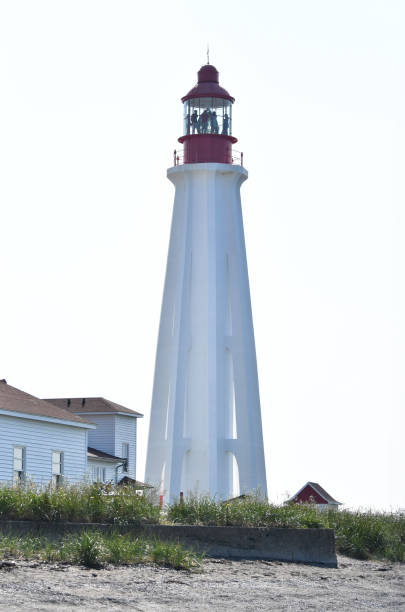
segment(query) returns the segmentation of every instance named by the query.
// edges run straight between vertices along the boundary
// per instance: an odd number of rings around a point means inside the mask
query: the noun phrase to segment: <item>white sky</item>
[[[234,97],[233,129],[250,175],[242,194],[261,393],[269,497],[279,502],[312,479],[349,507],[405,507],[404,384],[405,352],[404,213],[405,3],[400,0],[284,0],[215,2],[96,0],[0,0],[0,373],[10,384],[38,396],[103,396],[146,414],[139,423],[138,478],[143,478],[155,353],[174,191],[165,174],[182,128],[182,97],[195,83],[209,40],[212,63],[220,70],[220,82]]]

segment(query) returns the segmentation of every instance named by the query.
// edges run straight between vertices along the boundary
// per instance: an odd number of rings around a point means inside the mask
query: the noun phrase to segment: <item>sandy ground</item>
[[[252,561],[205,560],[201,573],[193,573],[149,566],[141,566],[95,570],[67,566],[53,566],[35,563],[19,562],[10,567],[0,565],[0,610],[133,610],[137,611],[186,610],[241,610],[289,610],[293,611],[310,610],[334,611],[359,610],[405,610],[405,564],[394,564],[358,561],[340,556],[338,570],[291,563]]]

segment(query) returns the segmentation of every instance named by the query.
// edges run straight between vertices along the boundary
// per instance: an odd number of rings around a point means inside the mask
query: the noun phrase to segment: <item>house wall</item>
[[[83,414],[83,418],[88,420],[97,426],[96,429],[89,430],[88,439],[88,446],[113,455],[117,455],[115,445],[115,422],[116,417],[115,415],[105,414],[95,415],[93,414],[89,415]]]
[[[87,415],[83,413],[83,417],[86,418],[97,426],[95,430],[89,430],[88,437],[88,445],[91,447],[118,457],[122,457],[122,443],[129,443],[129,453],[128,470],[127,474],[133,478],[136,478],[136,455],[137,433],[137,418],[129,416],[114,414]],[[122,467],[117,472],[123,473]]]
[[[13,476],[13,446],[22,446],[26,448],[26,476],[37,484],[44,485],[48,484],[51,479],[52,471],[52,451],[63,451],[63,469],[65,479],[72,483],[80,481],[85,478],[87,466],[87,429],[78,427],[9,416],[0,415],[0,482],[12,482]]]
[[[122,455],[122,443],[128,443],[129,445],[128,475],[133,478],[136,478],[136,454],[137,432],[137,418],[120,415],[115,415],[115,452],[111,454],[121,457]],[[122,473],[122,469],[119,469],[120,473]]]
[[[91,458],[89,458],[87,465],[87,477],[90,483],[96,481],[93,477],[93,467],[98,467],[105,470],[105,477],[104,482],[108,482],[110,481],[114,483],[116,478],[115,466],[108,462]]]
[[[324,504],[328,504],[310,485],[306,485],[304,489],[293,499],[294,503],[307,503]]]

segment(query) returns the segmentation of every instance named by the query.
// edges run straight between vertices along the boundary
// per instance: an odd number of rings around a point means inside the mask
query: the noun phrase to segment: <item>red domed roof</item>
[[[192,98],[217,97],[227,99],[233,103],[234,99],[227,91],[219,85],[219,74],[217,70],[214,66],[207,64],[202,67],[198,72],[198,84],[188,92],[188,94],[181,99],[184,102]]]

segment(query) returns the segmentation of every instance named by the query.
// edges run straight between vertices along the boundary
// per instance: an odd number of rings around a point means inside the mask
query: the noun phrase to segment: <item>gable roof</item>
[[[122,414],[134,417],[143,417],[142,414],[111,401],[101,397],[93,397],[89,398],[48,398],[44,400],[71,412],[71,413],[78,414]]]
[[[40,420],[52,420],[67,421],[77,425],[94,427],[89,421],[62,408],[54,405],[7,384],[6,379],[0,380],[0,411],[6,411],[12,413],[19,413],[35,418],[40,417]]]
[[[316,492],[328,502],[331,503],[339,504],[341,503],[336,500],[329,494],[317,483],[311,482],[306,483],[313,488]]]
[[[322,498],[328,503],[340,505],[342,504],[336,500],[329,494],[317,483],[312,482],[308,481],[299,491],[287,500],[287,502],[292,501],[297,498],[304,489],[309,486]]]

